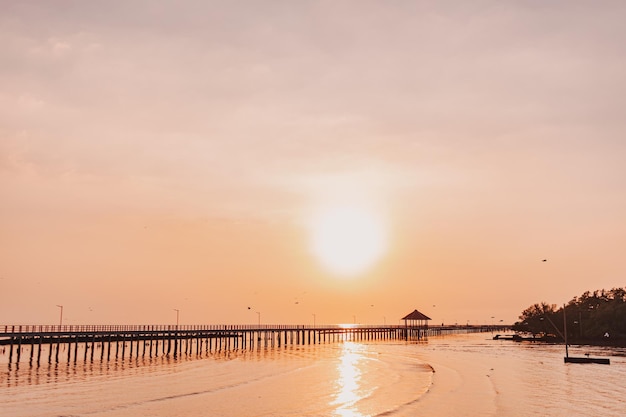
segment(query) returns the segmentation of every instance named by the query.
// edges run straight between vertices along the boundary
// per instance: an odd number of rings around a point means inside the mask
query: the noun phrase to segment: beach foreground
[[[593,355],[611,355],[612,366],[563,364],[562,346],[493,341],[489,333],[432,338],[425,343],[343,343],[213,355],[204,358],[158,359],[132,362],[46,365],[39,368],[15,367],[3,373],[0,382],[0,415],[18,417],[87,416],[110,417],[135,416],[355,416],[587,416],[591,415],[622,416],[622,399],[626,397],[626,359],[624,350],[604,348]]]
[[[478,334],[432,340],[416,354],[419,358],[433,366],[435,372],[431,389],[409,412],[398,415],[427,416],[588,416],[594,415],[619,416],[623,414],[623,399],[626,395],[626,387],[621,381],[626,380],[626,349],[612,348],[572,347],[569,352],[580,355],[590,351],[597,356],[611,355],[612,366],[567,364],[563,362],[564,349],[563,345],[553,345],[491,340],[488,334]]]

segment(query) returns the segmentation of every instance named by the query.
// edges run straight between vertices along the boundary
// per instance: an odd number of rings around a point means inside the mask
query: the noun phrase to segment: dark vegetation
[[[563,307],[567,319],[567,335],[568,343],[577,344],[597,344],[626,345],[626,287],[622,288],[614,288],[608,291],[604,290],[588,291],[578,297],[574,297],[566,306],[558,308],[555,304],[542,303],[533,305],[523,311],[519,317],[520,321],[514,323],[513,330],[536,335],[554,334],[556,335],[563,334],[564,323]]]

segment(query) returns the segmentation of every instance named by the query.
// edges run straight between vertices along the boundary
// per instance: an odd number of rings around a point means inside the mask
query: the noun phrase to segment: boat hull
[[[601,358],[581,357],[564,357],[564,362],[567,363],[588,363],[605,364],[609,365],[610,363],[610,359],[606,358]]]

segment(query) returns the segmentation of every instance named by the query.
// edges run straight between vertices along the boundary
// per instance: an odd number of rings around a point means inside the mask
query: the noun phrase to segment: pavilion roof
[[[406,316],[401,319],[403,320],[430,320],[432,319],[420,312],[416,309],[415,310]]]

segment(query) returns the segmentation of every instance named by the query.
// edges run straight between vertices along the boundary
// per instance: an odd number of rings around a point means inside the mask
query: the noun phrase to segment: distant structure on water
[[[422,313],[416,309],[401,319],[405,321],[405,327],[428,328],[428,322],[431,318]]]

